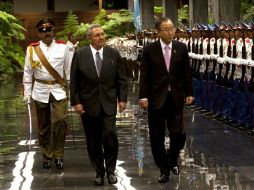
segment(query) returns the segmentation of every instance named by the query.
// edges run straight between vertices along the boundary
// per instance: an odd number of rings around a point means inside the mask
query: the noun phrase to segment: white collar
[[[90,47],[93,55],[95,55],[97,51],[98,52],[99,52],[101,57],[102,55],[103,57],[103,46],[101,49],[97,50],[90,44]]]
[[[43,46],[48,48],[52,46],[55,42],[54,38],[53,40],[49,46],[41,40],[40,39],[40,44]]]
[[[166,46],[169,46],[170,49],[172,49],[172,40],[169,44],[165,44],[160,38],[160,43],[163,50],[164,50]]]

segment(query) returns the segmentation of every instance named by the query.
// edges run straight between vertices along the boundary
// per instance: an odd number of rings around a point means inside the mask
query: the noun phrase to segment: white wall
[[[47,0],[13,0],[14,9],[14,13],[40,13],[47,12]]]

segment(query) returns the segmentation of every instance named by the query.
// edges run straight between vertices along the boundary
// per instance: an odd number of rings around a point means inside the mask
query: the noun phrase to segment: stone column
[[[47,11],[50,12],[55,12],[55,0],[47,0]]]
[[[222,21],[229,22],[233,24],[234,24],[236,20],[240,20],[241,2],[241,0],[229,0],[231,1],[223,0],[211,0],[212,8],[212,22],[215,23],[221,23]]]
[[[224,21],[233,23],[237,20],[240,20],[241,5],[241,1],[239,0],[229,0],[231,1],[223,0],[217,0],[219,5],[219,17],[217,18],[217,22],[219,22]]]
[[[154,20],[154,0],[139,0],[139,1],[141,4],[140,8],[142,20],[142,29],[145,29],[154,28],[155,25]]]
[[[200,23],[207,24],[208,22],[208,0],[201,0],[203,1],[197,0],[189,0],[189,6],[190,22],[190,26],[193,26],[193,24],[198,23],[202,24]]]
[[[134,0],[128,0],[128,10],[132,12],[134,12]]]
[[[176,26],[178,22],[178,18],[177,14],[178,16],[177,7],[177,1],[173,0],[163,0],[163,16],[166,17],[170,18]]]

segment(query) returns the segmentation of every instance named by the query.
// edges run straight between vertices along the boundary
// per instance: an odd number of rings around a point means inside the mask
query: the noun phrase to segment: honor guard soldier
[[[213,116],[218,119],[222,119],[223,117],[223,105],[224,99],[222,91],[223,72],[223,66],[225,62],[226,51],[226,47],[225,30],[227,27],[228,26],[224,23],[219,27],[218,32],[219,38],[217,39],[218,55],[217,61],[218,65],[218,71],[216,74],[216,100],[215,98],[216,106],[216,115]]]
[[[193,85],[193,91],[195,99],[195,109],[201,109],[201,99],[202,87],[202,83],[200,79],[199,73],[198,62],[200,61],[199,58],[199,52],[200,48],[199,44],[200,38],[200,27],[198,27],[198,23],[197,25],[196,23],[192,29],[192,43],[191,47],[192,51],[190,55],[191,60],[192,58],[192,62],[191,69],[192,67]]]
[[[245,23],[242,23],[243,27],[245,31],[244,35],[245,37],[246,55],[246,59],[248,64],[246,71],[246,75],[248,82],[246,91],[247,89],[248,93],[248,101],[249,109],[247,113],[246,114],[245,124],[247,129],[251,131],[253,128],[253,108],[254,102],[253,87],[252,89],[253,84],[254,68],[252,67],[251,66],[252,57],[254,58],[252,54],[252,50],[254,50],[253,43],[253,28],[249,25]]]
[[[202,62],[201,73],[203,74],[202,79],[202,101],[201,105],[203,109],[200,111],[207,112],[205,111],[210,111],[209,100],[210,96],[210,91],[208,79],[208,68],[210,60],[210,38],[207,25],[201,24],[202,30],[202,49],[203,51],[201,52],[203,57]]]
[[[203,32],[203,43],[202,41],[203,45],[203,52],[204,60],[206,63],[206,64],[203,76],[203,80],[208,80],[208,68],[211,56],[210,58],[210,33],[207,26],[206,26],[202,24]]]
[[[223,81],[223,86],[224,86],[223,90],[224,94],[225,100],[223,116],[224,116],[224,122],[228,124],[234,124],[235,120],[236,106],[236,98],[235,79],[235,71],[236,65],[234,64],[234,60],[236,57],[236,49],[235,36],[233,30],[233,26],[229,23],[226,30],[225,31],[227,43],[227,50],[225,61],[225,71]]]
[[[68,47],[64,44],[60,43],[54,39],[54,34],[55,22],[49,18],[43,18],[36,25],[37,30],[40,41],[30,44],[27,49],[26,54],[23,79],[24,93],[24,99],[25,103],[31,103],[31,98],[34,99],[36,108],[38,125],[38,132],[39,144],[42,148],[43,160],[43,169],[50,169],[52,161],[54,161],[58,169],[64,169],[64,163],[63,159],[66,130],[67,125],[65,120],[67,108],[67,103],[66,80],[64,80],[64,75],[68,81],[69,79],[70,67]],[[34,85],[32,82],[34,76]]]
[[[240,128],[247,129],[248,129],[248,127],[247,116],[249,116],[250,112],[250,105],[249,107],[250,102],[248,97],[247,86],[247,68],[248,62],[247,58],[248,54],[248,46],[250,46],[250,40],[248,39],[247,32],[249,29],[248,25],[244,23],[240,24],[237,25],[237,32],[239,33],[240,37],[236,44],[237,46],[237,57],[239,61],[240,65],[241,74],[238,89],[238,98],[237,98],[239,102],[238,105],[238,121]]]
[[[198,23],[197,25],[198,29],[197,38],[197,42],[196,46],[198,50],[196,54],[196,59],[198,60],[197,62],[197,66],[196,70],[194,74],[197,78],[198,78],[202,77],[200,75],[200,68],[201,68],[204,56],[203,55],[203,35],[202,37],[203,33],[202,28]]]
[[[214,27],[208,24],[208,29],[210,32],[210,58],[212,62],[212,68],[210,72],[209,78],[210,84],[210,111],[212,118],[217,111],[216,98],[216,70],[217,66],[218,50],[218,46],[217,41],[218,35],[219,25],[215,24]]]
[[[197,109],[204,111],[204,104],[203,87],[202,82],[203,62],[204,58],[203,51],[203,31],[202,27],[198,24],[197,25],[197,29],[198,27],[197,34],[197,38],[196,51],[196,55],[195,57],[197,60],[196,70],[194,71],[194,75],[197,79],[198,92],[198,96],[197,100],[199,100],[199,106]]]
[[[251,104],[250,104],[251,106],[249,122],[249,127],[251,129],[247,132],[251,135],[254,135],[254,44],[253,46],[254,40],[254,23],[253,21],[250,25],[251,29],[248,33],[249,33],[249,38],[252,39],[251,54],[251,60],[249,60],[248,65],[250,66],[251,70],[251,76],[249,80],[248,89],[250,96]]]
[[[245,23],[243,23],[243,24],[245,31],[245,37],[246,53],[246,58],[248,61],[249,62],[251,61],[251,57],[252,53],[251,51],[253,44],[253,30],[250,25],[249,25]]]
[[[218,56],[218,52],[217,37],[217,29],[214,27],[208,24],[208,29],[210,32],[210,58],[213,63],[212,69],[210,74],[209,79],[211,81],[215,81],[216,77],[215,73],[216,67],[217,63],[216,65],[216,60]]]

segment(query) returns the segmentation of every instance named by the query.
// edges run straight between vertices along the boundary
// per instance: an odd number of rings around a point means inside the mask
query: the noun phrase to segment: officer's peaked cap
[[[40,19],[36,26],[36,28],[42,28],[46,25],[55,27],[53,26],[55,26],[55,22],[50,18],[48,17],[44,17],[46,18],[42,18],[41,21]]]
[[[243,28],[249,30],[247,29],[251,29],[251,28],[247,23],[243,22],[242,24]]]
[[[220,27],[219,24],[215,23],[214,26],[215,29],[218,30],[219,30]]]
[[[214,31],[214,27],[209,24],[207,26],[208,31]]]

